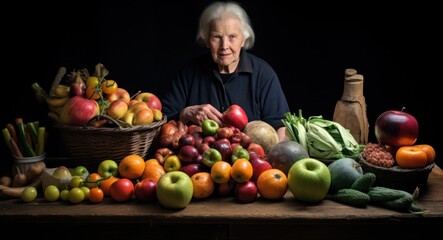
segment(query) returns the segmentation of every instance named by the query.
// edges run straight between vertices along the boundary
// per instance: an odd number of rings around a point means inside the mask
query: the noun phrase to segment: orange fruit
[[[145,169],[145,161],[140,155],[134,154],[130,154],[132,155],[128,155],[121,160],[118,167],[119,173],[121,177],[127,178],[132,180],[137,179],[141,177]]]
[[[110,189],[112,184],[119,179],[119,178],[112,176],[108,178],[104,180],[103,180],[99,186],[99,188],[103,190],[104,196],[110,197]]]
[[[427,156],[427,163],[429,164],[434,162],[436,155],[435,149],[430,145],[428,144],[418,144],[413,146],[418,147],[424,151],[426,151],[425,152]]]
[[[159,178],[165,174],[166,173],[164,168],[160,163],[158,160],[153,158],[154,159],[149,159],[145,161],[145,168],[141,177],[140,176],[141,180],[147,179],[151,179],[155,181],[156,182],[158,182]]]
[[[104,198],[104,193],[102,189],[98,187],[95,187],[90,189],[88,198],[90,202],[97,203],[102,202]]]
[[[228,162],[224,161],[216,161],[211,168],[210,173],[212,178],[214,182],[219,183],[227,183],[231,177],[231,166]]]
[[[194,174],[191,178],[193,186],[193,197],[197,199],[202,199],[207,198],[213,194],[215,188],[215,184],[209,172],[199,172]]]
[[[427,155],[425,151],[418,147],[414,146],[403,146],[398,149],[396,153],[395,158],[397,165],[401,168],[407,169],[420,168],[424,167],[427,163]]]
[[[243,158],[239,158],[232,164],[231,169],[231,177],[237,182],[245,182],[251,179],[251,178],[253,174],[253,167],[251,163],[248,159]]]
[[[283,198],[287,191],[288,187],[288,182],[287,177],[284,172],[278,169],[270,169],[263,171],[258,178],[257,183],[258,192],[263,198],[273,200],[278,200]]]
[[[88,175],[85,181],[85,185],[89,188],[92,189],[90,188],[98,187],[99,183],[99,180],[102,179],[101,175],[97,173],[92,173]]]

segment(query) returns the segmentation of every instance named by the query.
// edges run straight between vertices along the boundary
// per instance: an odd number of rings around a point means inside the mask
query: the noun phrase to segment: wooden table
[[[135,201],[124,203],[116,203],[108,199],[99,204],[83,203],[75,205],[59,201],[52,204],[41,199],[31,203],[22,203],[18,200],[0,200],[0,228],[3,232],[8,231],[12,232],[12,227],[24,230],[14,233],[22,237],[37,237],[54,238],[58,234],[62,234],[62,239],[106,238],[165,239],[277,239],[290,237],[294,239],[372,239],[386,235],[398,238],[420,238],[441,232],[443,227],[443,171],[436,165],[428,178],[427,191],[418,198],[417,206],[427,209],[428,213],[421,215],[395,211],[370,205],[366,208],[357,208],[327,200],[315,205],[301,203],[294,200],[291,193],[287,193],[283,201],[271,202],[260,199],[253,203],[245,204],[237,203],[231,198],[213,198],[199,201],[193,200],[189,206],[179,211],[166,210],[157,203],[139,203]]]

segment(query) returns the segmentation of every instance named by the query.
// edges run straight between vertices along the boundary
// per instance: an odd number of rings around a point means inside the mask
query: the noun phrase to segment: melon
[[[330,193],[334,193],[341,189],[350,188],[355,181],[364,174],[361,165],[352,158],[341,158],[334,161],[328,165],[331,177],[331,183],[329,191]]]
[[[276,144],[269,152],[266,157],[266,160],[270,163],[272,167],[278,169],[282,171],[287,175],[289,170],[295,162],[301,159],[308,158],[309,155],[306,149],[302,145],[297,142],[290,140],[285,140]]]
[[[267,155],[271,148],[279,142],[279,138],[276,130],[269,124],[263,121],[259,120],[254,120],[249,122],[243,130],[244,133],[251,137],[252,142],[253,142],[260,145],[264,150]]]

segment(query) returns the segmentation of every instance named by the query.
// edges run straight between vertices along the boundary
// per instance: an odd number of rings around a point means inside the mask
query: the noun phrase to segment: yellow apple
[[[131,105],[129,105],[128,111],[136,112],[142,109],[149,109],[148,105],[144,102],[139,101],[135,103],[134,103]]]
[[[152,123],[154,120],[154,115],[152,110],[148,108],[144,109],[139,109],[139,110],[135,112],[133,123],[133,125],[137,125],[148,124]]]
[[[110,104],[107,110],[107,115],[114,119],[120,119],[124,116],[128,109],[128,104],[125,99],[121,99],[123,98],[119,99],[118,99],[110,103]]]
[[[128,91],[122,88],[117,88],[117,90],[111,94],[108,95],[107,98],[108,101],[112,102],[118,99],[122,99],[126,101],[125,102],[129,104],[129,102],[131,99],[130,95]]]

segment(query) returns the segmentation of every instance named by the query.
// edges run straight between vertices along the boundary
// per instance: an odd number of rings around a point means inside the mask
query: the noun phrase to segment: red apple
[[[108,95],[107,98],[108,101],[112,102],[118,99],[122,99],[127,103],[129,104],[131,97],[128,91],[122,88],[117,88],[117,90],[113,93]]]
[[[264,172],[264,171],[272,168],[271,164],[265,160],[260,158],[252,158],[254,159],[250,159],[253,169],[253,174],[251,178],[251,181],[256,182],[261,173]]]
[[[141,181],[140,181],[135,184],[134,193],[135,199],[141,202],[151,202],[155,200],[156,198],[156,188],[157,184],[155,180],[149,179],[145,179]]]
[[[192,163],[185,165],[180,168],[180,171],[184,172],[190,177],[195,174],[195,173],[204,171],[205,169],[204,165],[201,163]]]
[[[234,179],[233,181],[232,177],[228,182],[224,183],[217,183],[215,191],[218,196],[224,197],[228,197],[233,196],[234,192],[234,190],[236,183]]]
[[[173,150],[167,147],[161,147],[157,149],[156,150],[154,154],[154,158],[155,158],[159,161],[162,166],[164,162],[167,157],[174,154]]]
[[[233,150],[232,150],[231,146],[230,141],[224,138],[222,138],[213,143],[212,148],[216,149],[217,150],[221,153],[223,162],[224,161],[231,162],[231,158]]]
[[[262,146],[258,144],[251,142],[248,147],[247,149],[249,153],[254,152],[260,155],[261,158],[265,158],[266,156],[265,152]]]
[[[201,126],[195,125],[196,124],[192,124],[188,126],[187,133],[189,134],[202,133],[202,130]]]
[[[208,136],[204,137],[203,141],[204,143],[208,143],[210,145],[208,146],[212,146],[215,141],[217,141],[217,139],[213,136]]]
[[[230,127],[222,127],[218,130],[217,134],[219,139],[223,138],[230,139],[234,134],[233,129]]]
[[[152,109],[157,109],[161,111],[162,109],[162,104],[160,100],[155,94],[148,92],[142,92],[135,97],[135,99],[141,101],[146,102],[147,105]]]
[[[248,122],[248,117],[246,113],[242,107],[236,104],[233,104],[226,110],[222,113],[223,117],[222,115],[223,122],[229,126],[232,126],[241,130],[243,130],[247,124]]]
[[[69,99],[62,108],[60,114],[60,121],[62,124],[74,126],[82,126],[89,120],[96,115],[100,113],[99,104],[94,100],[87,99],[80,96],[74,96]]]
[[[419,130],[419,126],[416,118],[412,115],[403,111],[392,110],[388,110],[379,115],[375,123],[375,135],[377,139],[380,144],[386,145],[394,147],[409,146],[414,144],[418,138]]]
[[[174,134],[179,131],[178,130],[176,124],[172,123],[174,122],[169,121],[161,126],[160,133],[162,135],[170,135]]]
[[[188,145],[194,146],[195,144],[195,139],[193,135],[187,133],[182,135],[181,135],[179,139],[179,147],[182,147]]]
[[[210,145],[206,142],[202,142],[197,148],[200,155],[204,153],[204,151],[210,148]]]
[[[247,181],[240,183],[236,183],[234,190],[234,196],[235,200],[241,203],[250,203],[256,201],[258,197],[258,191],[257,187],[255,183],[251,181]]]
[[[131,200],[133,196],[134,192],[134,185],[130,179],[126,178],[120,178],[113,183],[112,184],[110,188],[110,192],[111,198],[115,201],[119,202],[123,202]]]
[[[189,163],[194,162],[199,154],[199,153],[196,147],[192,145],[186,145],[184,146],[179,148],[178,153],[177,155],[182,163]]]
[[[250,145],[252,142],[252,138],[248,135],[242,132],[241,135],[241,139],[240,143],[243,147],[247,149]]]

